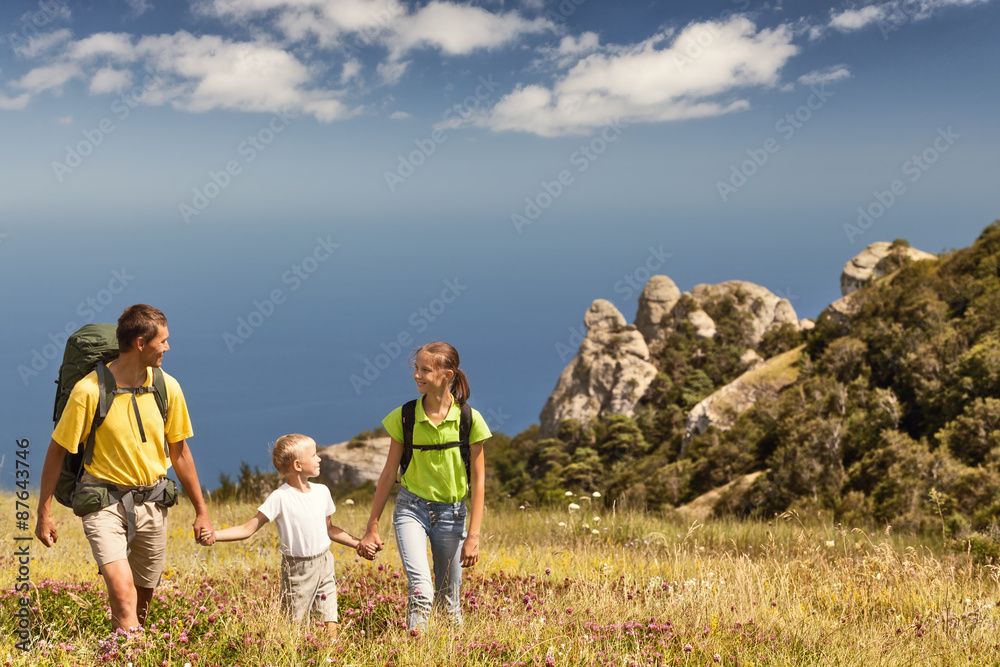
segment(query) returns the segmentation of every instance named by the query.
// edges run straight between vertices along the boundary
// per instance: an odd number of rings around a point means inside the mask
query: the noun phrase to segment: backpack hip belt
[[[166,477],[162,477],[153,486],[121,489],[116,485],[109,482],[93,483],[82,482],[77,486],[73,499],[73,513],[81,517],[121,502],[126,513],[127,527],[127,556],[130,552],[136,531],[136,517],[135,506],[150,502],[154,502],[164,507],[170,507],[176,504],[178,496],[176,483]]]

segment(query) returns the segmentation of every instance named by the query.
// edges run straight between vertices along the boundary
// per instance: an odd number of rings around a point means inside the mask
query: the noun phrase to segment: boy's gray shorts
[[[316,608],[324,622],[338,622],[337,603],[337,586],[335,578],[334,557],[331,551],[328,549],[315,556],[303,557],[282,556],[281,571],[281,591],[282,603],[296,621],[308,619],[310,609],[315,601]]]

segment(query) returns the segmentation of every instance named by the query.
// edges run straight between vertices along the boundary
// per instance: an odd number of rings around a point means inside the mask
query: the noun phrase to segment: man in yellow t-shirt
[[[86,465],[82,483],[115,485],[120,490],[146,491],[164,477],[171,463],[197,514],[193,526],[195,539],[204,534],[203,544],[211,544],[214,534],[187,441],[193,434],[183,392],[175,379],[164,373],[168,409],[165,423],[153,393],[118,395],[108,408],[106,419],[96,430],[92,462]],[[107,586],[114,628],[132,629],[145,624],[153,592],[159,582],[165,559],[166,533],[166,508],[153,501],[134,505],[134,538],[128,543],[129,521],[123,501],[83,516],[83,527]],[[51,512],[51,501],[66,452],[75,453],[89,435],[100,398],[97,373],[93,371],[74,386],[65,409],[55,429],[44,461],[35,535],[49,548],[58,538]],[[161,311],[143,303],[128,307],[119,319],[117,331],[120,354],[107,368],[119,388],[150,387],[154,369],[161,366],[163,354],[169,350],[167,320]]]

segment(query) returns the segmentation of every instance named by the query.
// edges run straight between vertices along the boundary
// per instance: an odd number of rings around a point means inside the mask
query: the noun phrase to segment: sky
[[[930,253],[967,246],[1000,214],[998,0],[617,2],[556,0],[409,3],[398,0],[115,0],[87,2],[9,0],[0,7],[0,280],[3,344],[0,348],[0,486],[14,484],[18,451],[28,451],[34,485],[51,435],[54,385],[66,333],[92,321],[113,322],[130,303],[151,303],[167,313],[172,339],[163,365],[183,386],[196,432],[189,442],[206,487],[245,462],[268,469],[268,445],[285,432],[304,432],[326,445],[370,428],[415,393],[407,358],[413,347],[436,339],[452,342],[460,352],[477,407],[493,429],[513,436],[534,422],[581,339],[583,314],[594,299],[609,299],[633,322],[641,288],[652,274],[668,275],[685,291],[698,284],[748,279],[789,300],[801,318],[814,318],[838,296],[841,268],[870,243],[901,238]]]

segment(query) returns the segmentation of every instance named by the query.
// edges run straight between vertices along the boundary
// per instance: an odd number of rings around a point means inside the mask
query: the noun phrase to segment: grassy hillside
[[[554,439],[539,440],[535,429],[491,443],[489,462],[493,492],[533,504],[556,500],[565,492],[603,491],[605,504],[667,511],[751,472],[764,471],[749,488],[724,496],[715,513],[764,517],[790,509],[823,510],[840,522],[873,521],[909,530],[944,530],[959,545],[973,544],[986,557],[1000,555],[996,520],[1000,507],[1000,221],[986,228],[972,246],[943,254],[938,261],[903,263],[890,275],[851,296],[856,312],[846,324],[824,312],[815,329],[803,335],[789,327],[769,333],[755,350],[768,358],[805,343],[794,382],[775,395],[765,395],[727,431],[712,429],[689,440],[681,457],[686,415],[696,403],[737,377],[748,342],[746,323],[731,299],[710,305],[709,312],[719,328],[715,340],[698,340],[689,326],[682,325],[650,352],[660,373],[632,418],[614,416],[586,424],[564,421]]]

